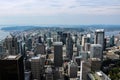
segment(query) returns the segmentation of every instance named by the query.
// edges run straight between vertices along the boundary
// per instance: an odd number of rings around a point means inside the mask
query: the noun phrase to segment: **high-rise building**
[[[91,44],[90,54],[90,58],[98,58],[102,59],[102,55],[103,57],[102,53],[103,55],[102,46],[99,44]]]
[[[42,39],[40,35],[38,38],[38,43],[42,43]]]
[[[92,44],[88,43],[85,43],[85,48],[84,46],[85,51],[90,51],[90,45]]]
[[[102,50],[105,50],[104,39],[104,29],[97,29],[95,32],[94,44],[101,44],[102,48]]]
[[[63,48],[62,50],[63,46],[62,42],[55,42],[53,43],[54,47],[54,65],[57,67],[61,67],[63,62]]]
[[[85,43],[88,43],[89,41],[89,37],[88,39],[87,35],[83,35],[85,36],[82,36],[82,45],[85,49]]]
[[[58,31],[57,33],[59,41],[62,41],[63,36],[62,38],[63,34],[62,36],[63,32],[62,31]]]
[[[18,53],[22,53],[22,40],[18,40],[17,45],[18,43]]]
[[[76,62],[79,67],[80,65],[80,63],[82,59],[82,56],[76,56],[75,58],[75,62]]]
[[[79,54],[81,51],[85,51],[83,49],[83,46],[79,44],[77,44],[77,56],[79,56]]]
[[[65,31],[62,35],[62,39],[63,45],[67,43],[66,42],[67,34],[69,33],[65,33]]]
[[[5,49],[3,45],[3,42],[0,42],[0,54],[1,54],[5,53]]]
[[[43,37],[43,42],[46,43],[46,38],[47,38],[45,33]]]
[[[50,47],[52,46],[52,38],[47,38],[47,46]]]
[[[46,80],[53,80],[53,71],[51,67],[52,66],[48,66],[45,71],[46,75],[45,74]]]
[[[27,56],[26,52],[26,48],[24,47],[26,47],[24,42],[22,42],[22,46],[21,49],[22,47],[21,52],[21,56],[22,54],[25,59]]]
[[[113,47],[114,45],[114,37],[113,35],[110,39],[110,47]]]
[[[45,54],[45,45],[43,44],[38,43],[37,45],[36,43],[35,52],[34,50],[35,54]]]
[[[88,52],[86,51],[82,51],[80,52],[80,56],[81,56],[83,60],[87,60],[88,58]]]
[[[31,68],[33,80],[34,79],[40,80],[41,78],[41,73],[40,60],[40,56],[36,57],[33,57],[31,60]]]
[[[7,36],[6,40],[5,38],[4,47],[6,48],[6,52],[11,55],[14,55],[18,54],[18,47],[17,38],[14,36],[10,35],[8,36]]]
[[[0,80],[24,80],[24,71],[23,58],[21,55],[8,55],[8,56],[0,60]]]
[[[76,63],[72,61],[68,63],[68,76],[71,78],[76,78],[77,76],[78,66],[77,68],[77,63]]]
[[[27,47],[29,51],[32,49],[32,39],[30,37],[27,41]]]
[[[72,59],[73,53],[73,41],[69,32],[66,40],[66,56],[70,59]]]
[[[23,40],[18,40],[17,45],[18,43],[18,53],[19,53],[25,58],[26,56],[25,49],[26,51],[25,47],[25,43],[21,41]]]
[[[92,58],[89,60],[91,65],[91,70],[94,71],[99,71],[101,67],[101,60],[98,58]]]

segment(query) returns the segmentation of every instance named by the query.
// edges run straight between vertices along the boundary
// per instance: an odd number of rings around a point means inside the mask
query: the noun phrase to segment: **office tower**
[[[13,49],[13,54],[18,54],[18,49],[17,38],[13,36],[12,41],[12,49],[13,47],[12,51]]]
[[[0,80],[24,80],[24,71],[23,58],[21,55],[8,55],[8,56],[0,60]]]
[[[95,31],[95,35],[94,42],[96,44],[101,44],[102,48],[102,50],[105,50],[104,43],[104,29],[99,29]]]
[[[83,34],[80,34],[80,45],[82,45],[82,40]]]
[[[33,79],[41,80],[41,73],[40,60],[40,56],[35,57],[31,58],[31,67],[32,75]]]
[[[54,80],[63,80],[63,67],[59,68],[54,69],[54,75],[53,73]]]
[[[0,54],[1,54],[5,53],[5,49],[3,45],[3,42],[0,42]]]
[[[88,61],[81,61],[82,68],[81,66],[82,70],[82,80],[88,80],[87,77],[87,75],[90,71],[91,73],[91,63]]]
[[[40,35],[38,38],[38,43],[42,43],[42,39]]]
[[[4,45],[5,43],[4,47],[6,48],[7,53],[11,55],[15,55],[18,54],[18,49],[17,38],[15,36],[9,35],[9,37],[8,35],[6,39],[5,37],[5,39]]]
[[[88,43],[89,42],[89,38],[85,35],[83,36],[82,37],[82,45],[85,51],[85,43]]]
[[[91,44],[89,43],[85,43],[85,51],[90,51],[90,48]]]
[[[4,52],[3,51],[3,49],[1,48],[3,48],[1,44],[0,45],[0,53]]]
[[[80,56],[81,56],[83,60],[87,60],[88,58],[88,52],[86,51],[82,51],[80,52]]]
[[[47,47],[51,47],[52,43],[52,40],[51,39],[53,38],[47,38]]]
[[[77,38],[78,38],[77,34],[74,35],[75,39],[74,37],[75,42],[74,40],[75,46],[77,46]]]
[[[26,50],[26,46],[24,42],[22,42],[21,47],[22,45],[21,50],[21,56],[22,54],[25,59],[27,58]]]
[[[63,32],[62,31],[58,31],[57,34],[60,41],[62,41]]]
[[[62,50],[63,46],[62,42],[55,42],[53,43],[54,47],[54,65],[57,67],[62,67],[63,59],[63,48]]]
[[[27,47],[30,52],[32,48],[32,39],[30,37],[27,41]]]
[[[36,43],[35,52],[34,50],[35,54],[45,54],[45,45],[43,44],[38,43],[37,45]]]
[[[94,41],[94,35],[92,33],[88,33],[87,35],[88,39],[88,43],[92,43],[93,45]]]
[[[46,43],[46,38],[47,38],[45,33],[43,37],[43,42]]]
[[[52,66],[48,66],[45,71],[46,76],[45,74],[46,80],[53,80],[53,71],[51,67]]]
[[[79,56],[79,54],[81,51],[85,51],[83,49],[83,46],[78,44],[77,45],[77,56]]]
[[[17,45],[18,43],[18,53],[22,53],[22,40],[18,40]]]
[[[48,32],[47,35],[48,38],[51,38],[51,32]]]
[[[77,64],[74,62],[72,61],[68,63],[68,76],[71,78],[76,78],[77,77],[77,73],[78,69]]]
[[[114,45],[114,34],[110,39],[110,47],[113,47]]]
[[[94,71],[99,71],[101,67],[101,60],[98,58],[92,58],[89,60],[91,65],[91,70]]]
[[[104,47],[106,50],[107,44],[107,38],[104,38]]]
[[[82,56],[76,56],[75,58],[75,62],[76,62],[79,67],[80,65],[80,63],[82,59]]]
[[[73,41],[69,32],[66,40],[66,56],[70,59],[72,59],[73,53]]]
[[[66,40],[67,36],[68,33],[65,33],[65,31],[62,35],[62,41],[64,46],[66,44]]]
[[[22,40],[18,40],[17,45],[18,43],[18,53],[20,53],[25,59],[26,57],[26,55],[25,50],[26,52],[25,48],[25,44],[26,43],[22,42]]]
[[[99,44],[91,44],[90,54],[90,58],[98,58],[102,59],[103,54],[102,56],[103,53],[102,50],[102,46]]]
[[[54,42],[59,41],[61,41],[61,39],[60,35],[57,35],[55,39],[54,37]]]

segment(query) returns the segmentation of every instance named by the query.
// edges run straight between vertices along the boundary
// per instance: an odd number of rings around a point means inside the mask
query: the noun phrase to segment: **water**
[[[9,32],[1,30],[0,31],[0,41],[6,38],[9,34]]]
[[[111,36],[114,35],[115,36],[119,34],[120,32],[120,31],[108,31],[110,32],[105,32],[106,37],[107,36]]]

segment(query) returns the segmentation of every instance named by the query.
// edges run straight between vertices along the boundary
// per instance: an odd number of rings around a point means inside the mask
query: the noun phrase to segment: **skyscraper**
[[[105,50],[104,39],[104,29],[97,29],[95,32],[94,44],[101,44],[102,48],[102,50]]]
[[[36,57],[33,57],[31,60],[31,68],[33,79],[35,79],[40,80],[41,76],[39,75],[41,74],[40,69],[41,69],[40,66],[40,56]]]
[[[27,47],[29,51],[32,49],[32,39],[30,37],[27,41]]]
[[[0,80],[24,80],[24,71],[23,58],[21,55],[8,55],[8,56],[0,60]]]
[[[70,59],[72,59],[73,53],[73,41],[69,32],[66,40],[66,56]]]
[[[77,77],[77,73],[78,69],[77,64],[74,62],[72,61],[68,63],[68,76],[71,78],[76,78]]]
[[[35,52],[34,50],[35,54],[45,54],[45,45],[43,44],[38,43],[37,45],[36,43]]]
[[[88,39],[87,35],[83,35],[85,36],[82,36],[82,46],[85,47],[85,43],[88,43],[89,41],[89,37]]]
[[[18,54],[18,47],[17,38],[14,36],[10,35],[6,37],[8,38],[5,39],[4,45],[5,43],[4,47],[6,48],[6,52],[11,55],[15,55]]]
[[[57,67],[61,67],[63,62],[63,48],[62,50],[63,45],[62,42],[55,42],[53,43],[54,47],[54,65]]]
[[[53,72],[51,66],[48,66],[45,71],[46,75],[44,76],[46,76],[46,80],[53,80]]]
[[[38,38],[38,43],[42,43],[42,40],[40,35]]]
[[[114,45],[114,34],[111,38],[110,36],[110,47],[113,47]]]
[[[103,55],[102,48],[101,44],[91,44],[90,54],[90,58],[98,58],[102,59],[102,55],[103,57],[102,53]]]
[[[62,35],[62,39],[63,45],[67,43],[66,42],[67,34],[69,33],[65,33],[65,31]]]

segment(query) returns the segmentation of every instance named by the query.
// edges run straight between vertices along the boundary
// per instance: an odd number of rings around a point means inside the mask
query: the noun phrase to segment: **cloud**
[[[32,16],[37,15],[51,15],[68,14],[94,14],[98,15],[97,14],[101,15],[116,14],[120,14],[120,1],[118,0],[110,0],[112,1],[108,0],[0,0],[0,16],[4,16],[19,15],[28,15]]]

